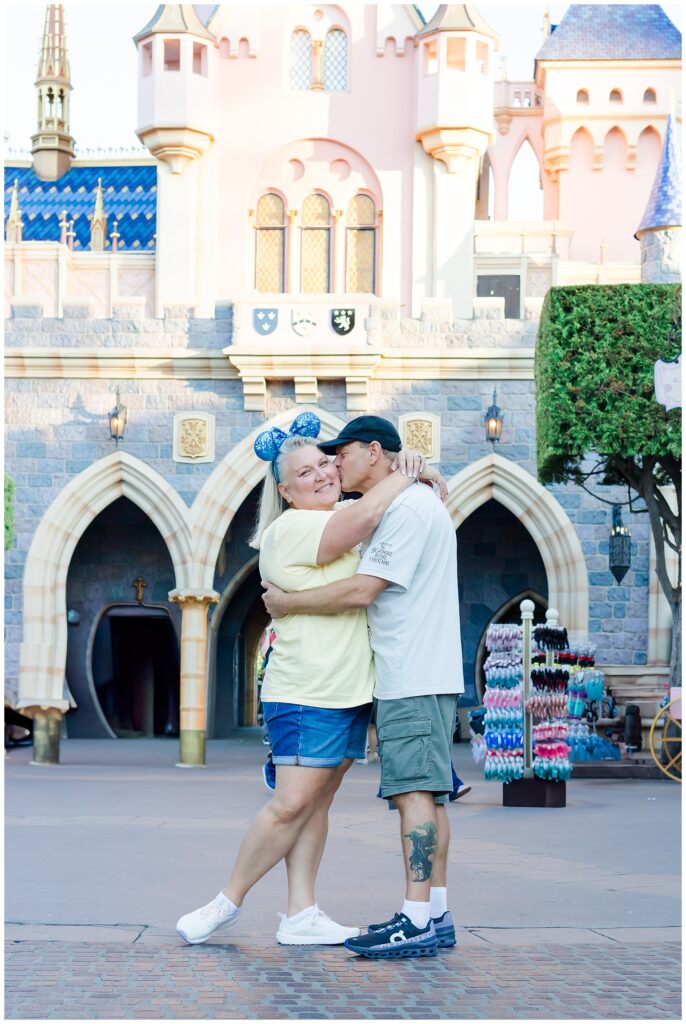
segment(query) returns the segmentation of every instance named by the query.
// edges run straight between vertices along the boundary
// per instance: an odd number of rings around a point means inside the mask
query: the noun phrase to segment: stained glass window
[[[330,253],[331,217],[330,204],[324,195],[314,193],[310,195],[304,200],[302,212],[301,253],[301,293],[325,293],[330,291]]]
[[[376,260],[376,209],[374,201],[368,195],[358,194],[349,202],[347,211],[346,246],[346,292],[355,292],[374,293],[376,280],[375,268]]]
[[[294,90],[309,90],[311,86],[312,74],[312,49],[310,33],[305,30],[300,29],[293,32],[291,36],[290,55],[290,87]]]
[[[346,33],[339,29],[332,29],[327,32],[324,48],[323,84],[326,91],[346,91],[348,87],[348,50]]]
[[[285,216],[283,199],[275,193],[267,193],[258,200],[256,215],[255,288],[257,292],[281,293],[284,289]]]

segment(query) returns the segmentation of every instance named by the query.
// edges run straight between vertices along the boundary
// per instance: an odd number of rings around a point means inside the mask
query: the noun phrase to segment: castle
[[[205,741],[256,721],[256,652],[265,625],[255,553],[246,545],[264,467],[252,454],[252,440],[265,423],[288,424],[300,408],[316,410],[328,437],[362,411],[387,416],[449,479],[448,507],[457,530],[466,707],[481,700],[485,631],[492,621],[512,621],[523,597],[556,609],[572,635],[590,635],[614,695],[652,707],[667,683],[672,620],[654,571],[655,556],[645,516],[624,516],[632,532],[632,566],[619,586],[608,569],[609,508],[573,485],[543,487],[536,481],[534,355],[537,324],[546,290],[558,285],[680,279],[680,212],[676,97],[680,95],[681,35],[658,5],[572,5],[558,26],[546,25],[531,81],[508,81],[486,8],[442,4],[427,24],[415,5],[264,5],[218,5],[205,25],[192,5],[162,5],[134,38],[138,53],[138,135],[144,150],[121,157],[79,159],[70,131],[72,96],[63,7],[48,6],[37,78],[37,124],[29,157],[5,162],[6,468],[16,486],[16,538],[7,554],[6,673],[9,701],[30,714],[50,750],[67,736],[181,735],[180,764],[205,763]],[[525,222],[508,219],[511,169],[523,147],[530,147],[539,168],[529,186],[541,199],[541,219]],[[494,390],[505,417],[497,447],[486,442],[483,420]],[[606,487],[603,498],[624,500],[620,489]]]

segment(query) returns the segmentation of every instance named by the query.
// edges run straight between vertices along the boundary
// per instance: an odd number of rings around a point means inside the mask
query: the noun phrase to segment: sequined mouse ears
[[[277,457],[283,443],[287,437],[296,436],[302,436],[315,438],[319,436],[321,426],[319,418],[315,414],[308,412],[303,412],[296,416],[287,433],[276,426],[260,433],[255,440],[254,445],[255,454],[262,460],[273,462]]]

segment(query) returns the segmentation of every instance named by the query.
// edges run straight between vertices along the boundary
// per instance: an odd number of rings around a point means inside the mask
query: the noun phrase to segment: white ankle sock
[[[430,914],[433,919],[440,918],[447,910],[447,887],[432,887],[430,889]]]
[[[317,909],[317,903],[311,906],[306,908],[302,911],[297,914],[287,918],[288,922],[293,924],[297,923],[304,919],[314,911]]]
[[[428,925],[430,917],[430,902],[424,902],[412,901],[405,899],[401,912],[407,916],[417,928],[424,928]]]
[[[236,913],[241,909],[236,905],[222,892],[220,892],[213,901],[216,905],[220,907],[223,912]]]

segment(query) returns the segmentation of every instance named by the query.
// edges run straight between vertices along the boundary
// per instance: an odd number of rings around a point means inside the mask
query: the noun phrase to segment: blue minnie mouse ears
[[[287,433],[276,426],[260,433],[255,440],[254,445],[255,454],[262,460],[271,462],[277,483],[279,482],[276,460],[279,454],[281,447],[286,439],[293,436],[302,436],[315,438],[319,435],[321,426],[320,420],[314,413],[304,412],[296,416]]]

